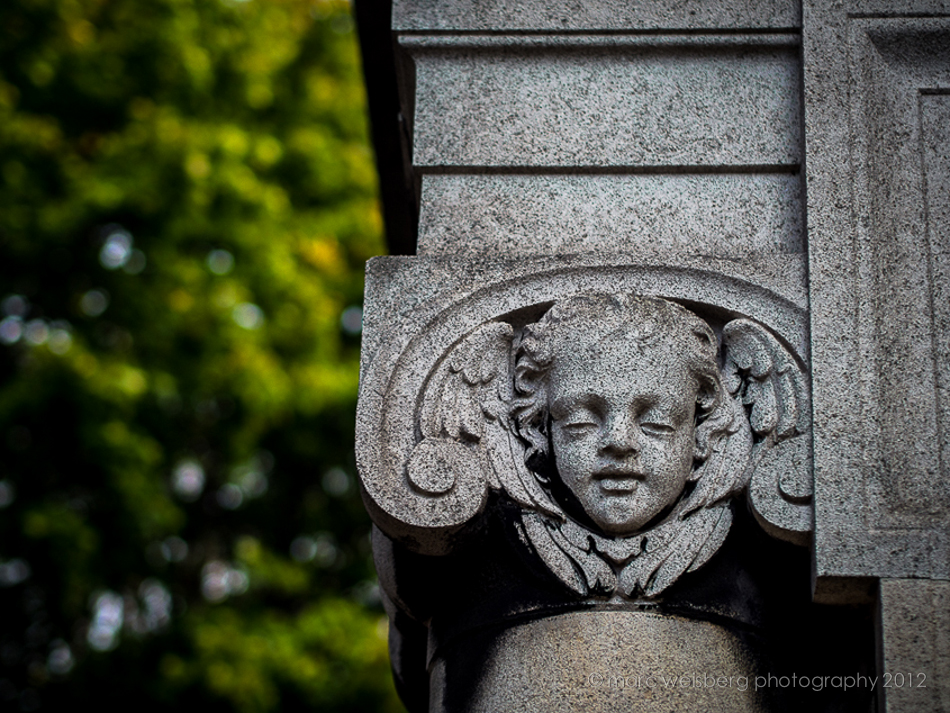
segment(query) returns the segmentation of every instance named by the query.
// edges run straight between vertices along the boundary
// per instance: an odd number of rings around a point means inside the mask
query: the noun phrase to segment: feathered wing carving
[[[741,398],[742,404],[749,409],[749,424],[758,441],[752,455],[753,461],[757,461],[765,450],[776,443],[805,432],[808,424],[808,399],[804,373],[791,352],[761,325],[746,319],[737,319],[727,324],[723,330],[725,361],[723,372],[724,383],[730,393]]]
[[[718,550],[729,531],[732,520],[732,510],[727,504],[701,509],[680,520],[671,520],[666,528],[662,526],[646,539],[644,552],[620,571],[619,588],[625,596],[632,597],[638,594],[648,599],[659,594],[672,584],[684,573],[699,568]]]
[[[726,359],[723,371],[725,386],[748,410],[750,427],[754,436],[754,444],[749,463],[751,481],[748,492],[753,512],[761,526],[773,536],[799,544],[807,544],[814,524],[810,428],[810,400],[806,373],[789,349],[764,327],[750,320],[738,319],[726,325],[722,332]]]
[[[510,375],[514,330],[510,324],[503,322],[491,322],[480,326],[457,345],[449,354],[437,370],[424,394],[419,424],[424,441],[464,443],[481,451],[489,462],[488,482],[491,487],[505,491],[513,501],[530,510],[542,512],[558,519],[562,517],[560,509],[554,504],[524,463],[524,448],[514,432],[509,417],[509,404],[512,398],[512,380]]]

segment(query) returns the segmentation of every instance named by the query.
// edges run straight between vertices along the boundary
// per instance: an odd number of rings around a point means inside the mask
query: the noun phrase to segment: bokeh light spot
[[[320,567],[330,567],[337,561],[339,554],[339,548],[332,534],[326,532],[316,533],[313,539],[315,546],[315,550],[311,560]]]
[[[188,544],[182,538],[175,536],[171,536],[163,540],[159,546],[162,557],[168,562],[177,563],[182,561],[187,557],[189,550]]]
[[[99,254],[100,264],[107,269],[112,270],[122,267],[128,263],[132,255],[132,237],[130,233],[119,226],[110,226],[111,230],[106,237]]]
[[[221,507],[228,510],[237,510],[242,504],[244,499],[244,495],[240,487],[232,483],[228,483],[221,487],[216,494],[216,500]]]
[[[335,563],[339,554],[339,549],[331,533],[322,532],[314,535],[300,535],[291,542],[290,553],[295,560],[301,563],[313,562],[322,567],[328,567]]]
[[[29,309],[29,302],[24,296],[17,294],[12,294],[5,297],[0,305],[4,314],[10,316],[25,317]]]
[[[61,639],[56,639],[51,644],[51,650],[47,659],[47,667],[52,674],[59,675],[64,675],[70,672],[74,665],[74,659],[70,647]]]
[[[24,325],[23,333],[23,337],[25,341],[34,346],[38,346],[47,342],[50,332],[49,327],[45,321],[41,319],[33,319]]]
[[[321,481],[324,490],[329,494],[338,497],[342,496],[348,493],[351,487],[351,476],[341,468],[335,467],[325,472]]]
[[[153,632],[163,629],[171,621],[172,603],[172,596],[166,587],[156,579],[151,578],[143,581],[139,588],[139,595],[144,604],[144,629]]]
[[[374,581],[363,581],[353,588],[353,598],[365,606],[371,607],[378,606],[381,601],[381,596],[378,582]]]
[[[341,327],[347,334],[354,335],[359,335],[362,331],[362,326],[363,314],[362,309],[358,306],[350,306],[343,311],[341,315]]]
[[[32,573],[28,563],[21,559],[17,558],[4,563],[0,563],[0,587],[9,587],[17,585],[28,579]]]
[[[93,595],[93,619],[87,633],[87,641],[94,650],[101,651],[113,650],[117,645],[119,634],[124,623],[125,607],[123,597],[112,591],[106,591]]]
[[[83,313],[90,317],[97,317],[104,313],[109,304],[109,296],[104,290],[98,289],[94,289],[85,293],[80,300],[80,308]]]
[[[252,499],[262,496],[267,490],[269,485],[267,473],[273,466],[273,455],[262,451],[242,464],[232,469],[231,474],[231,480],[239,487],[245,498]]]
[[[0,341],[8,345],[16,343],[22,337],[23,331],[23,326],[22,319],[18,316],[9,316],[0,321]]]
[[[303,563],[312,561],[315,557],[317,552],[317,544],[313,537],[302,535],[297,537],[291,542],[290,549],[291,556],[297,561]]]
[[[199,497],[204,488],[205,482],[205,471],[197,461],[189,459],[180,462],[173,471],[172,486],[177,495],[182,499],[188,502],[193,502]]]
[[[220,276],[228,274],[233,269],[234,263],[234,256],[229,252],[222,249],[216,249],[209,252],[206,261],[208,269],[214,274]]]
[[[142,272],[145,268],[147,264],[147,259],[145,253],[138,249],[133,249],[127,261],[122,267],[123,271],[127,273],[127,274],[136,275]]]
[[[59,327],[55,327],[50,332],[48,343],[48,348],[55,354],[62,355],[69,351],[72,345],[72,336],[70,332],[67,328]]]
[[[13,503],[15,499],[15,487],[11,481],[5,479],[0,481],[0,509],[4,509]]]
[[[247,574],[225,562],[218,560],[212,560],[204,565],[202,569],[202,594],[209,601],[214,603],[222,601],[232,595],[239,595],[245,593],[249,586],[249,578]]]
[[[262,309],[255,304],[245,302],[235,306],[232,311],[232,317],[236,324],[245,329],[251,330],[255,330],[261,327],[264,322],[264,315]]]

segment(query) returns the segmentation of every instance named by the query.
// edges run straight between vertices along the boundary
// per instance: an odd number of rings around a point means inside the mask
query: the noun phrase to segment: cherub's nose
[[[613,414],[606,422],[601,443],[601,448],[604,452],[622,455],[639,452],[640,446],[638,429],[634,418],[626,413]]]

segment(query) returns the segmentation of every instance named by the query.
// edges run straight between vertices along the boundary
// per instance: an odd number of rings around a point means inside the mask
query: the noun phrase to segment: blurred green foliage
[[[355,485],[352,449],[363,261],[383,248],[355,36],[348,6],[338,0],[5,0],[0,5],[0,544],[0,710],[60,710],[83,703],[148,711],[201,705],[205,711],[400,711],[389,677],[384,624],[369,558],[368,526]]]

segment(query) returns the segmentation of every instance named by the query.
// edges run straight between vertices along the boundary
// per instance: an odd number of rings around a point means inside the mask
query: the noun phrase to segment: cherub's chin
[[[607,535],[617,537],[626,536],[637,532],[649,518],[649,514],[643,512],[645,506],[637,499],[637,492],[641,482],[635,479],[624,478],[612,483],[609,478],[599,481],[599,496],[597,504],[588,513],[597,526]]]

